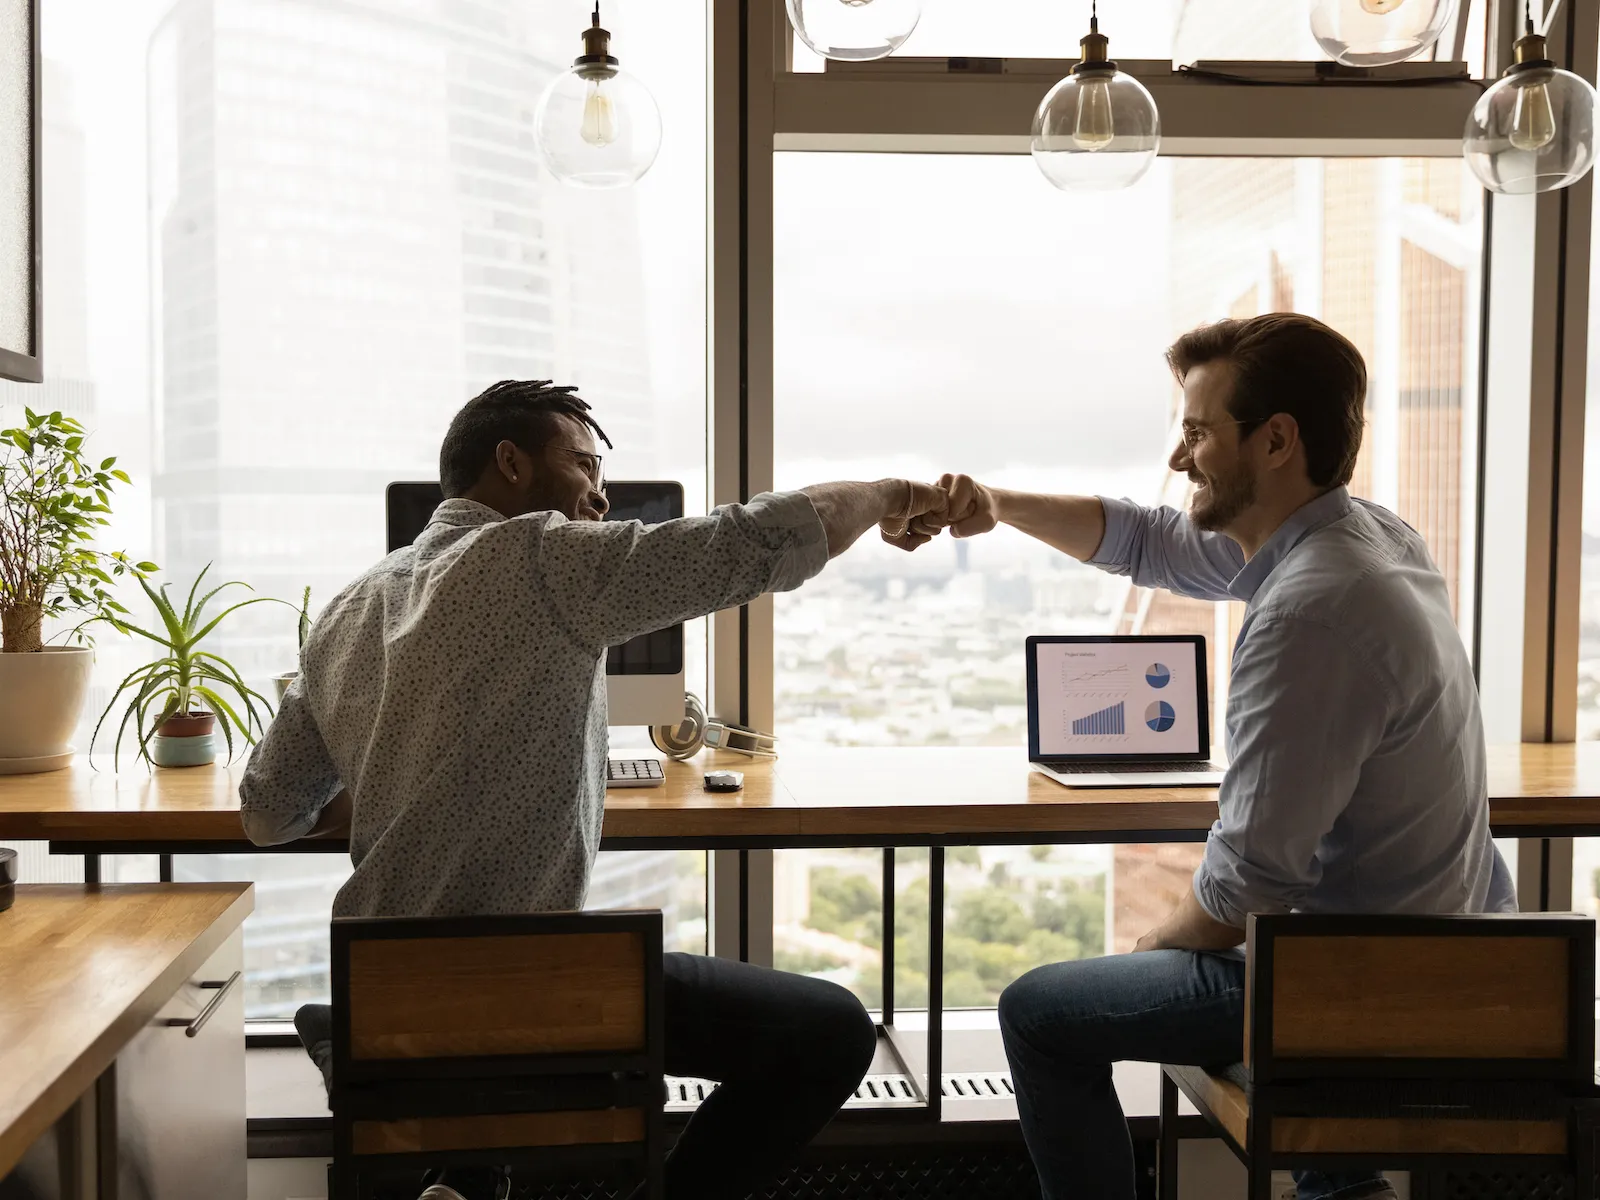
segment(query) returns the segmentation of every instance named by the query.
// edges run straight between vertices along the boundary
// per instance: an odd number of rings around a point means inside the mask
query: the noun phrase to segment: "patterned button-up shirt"
[[[581,908],[600,840],[608,746],[604,650],[638,635],[799,585],[826,565],[827,537],[810,500],[801,493],[781,493],[650,527],[634,522],[576,522],[546,511],[510,520],[472,500],[446,500],[414,545],[391,554],[337,595],[321,614],[302,652],[300,673],[248,764],[240,790],[245,831],[257,845],[277,845],[306,835],[342,787],[352,793],[351,876],[334,901],[334,915],[364,916],[522,913]]]

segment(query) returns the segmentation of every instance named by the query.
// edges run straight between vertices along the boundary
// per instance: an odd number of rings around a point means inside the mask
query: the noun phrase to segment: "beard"
[[[1197,490],[1191,499],[1189,516],[1196,528],[1208,532],[1221,531],[1231,524],[1256,501],[1256,476],[1241,462],[1229,473],[1214,477],[1189,476],[1194,483],[1206,485]]]

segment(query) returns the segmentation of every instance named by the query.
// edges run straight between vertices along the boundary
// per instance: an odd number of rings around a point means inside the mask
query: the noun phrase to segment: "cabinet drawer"
[[[246,1142],[242,931],[236,930],[196,975],[189,978],[152,1022],[123,1050],[104,1085],[115,1089],[109,1128],[101,1131],[103,1148],[114,1135],[117,1147],[117,1168],[114,1181],[103,1171],[100,1200],[246,1200]]]

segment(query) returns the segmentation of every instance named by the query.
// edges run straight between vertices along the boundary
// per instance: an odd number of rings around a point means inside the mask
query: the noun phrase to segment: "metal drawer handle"
[[[202,981],[197,986],[207,989],[213,989],[216,993],[198,1014],[192,1018],[170,1018],[166,1024],[173,1027],[184,1027],[186,1036],[192,1038],[197,1036],[222,1003],[228,993],[241,977],[242,972],[235,970],[226,981]]]

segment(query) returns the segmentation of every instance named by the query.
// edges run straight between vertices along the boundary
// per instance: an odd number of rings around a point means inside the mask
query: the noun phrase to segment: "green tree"
[[[953,932],[981,942],[1020,944],[1032,928],[1032,924],[1015,898],[1011,895],[996,888],[982,888],[963,893],[956,902]]]
[[[1105,900],[1102,880],[1097,880],[1093,888],[1074,881],[1063,882],[1052,888],[1042,888],[1033,894],[1031,906],[1032,923],[1035,927],[1076,941],[1081,947],[1081,956],[1097,956],[1104,953]]]

